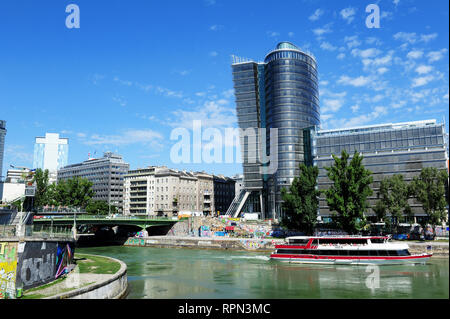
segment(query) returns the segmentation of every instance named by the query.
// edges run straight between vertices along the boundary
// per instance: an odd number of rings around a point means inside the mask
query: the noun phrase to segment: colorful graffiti
[[[72,263],[73,255],[73,251],[69,244],[68,243],[66,244],[58,244],[57,251],[56,264],[56,268],[55,279],[59,278],[62,275],[68,273],[69,269],[68,266]]]
[[[142,238],[130,238],[132,237],[128,238],[124,245],[137,246],[145,246],[145,240]]]
[[[259,241],[242,239],[240,241],[241,246],[245,249],[250,250],[267,249],[267,246],[273,246],[274,242],[270,240],[263,240]]]
[[[4,242],[0,242],[0,299],[4,299],[15,298],[16,289],[15,285],[16,281],[17,261],[17,243]]]

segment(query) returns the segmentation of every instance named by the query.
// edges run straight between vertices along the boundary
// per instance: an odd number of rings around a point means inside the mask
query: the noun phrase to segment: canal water
[[[282,263],[268,260],[269,253],[262,253],[239,251],[160,248],[116,246],[102,247],[77,248],[75,252],[104,255],[120,259],[126,263],[130,291],[127,298],[138,299],[146,298],[183,299],[191,298],[212,299],[247,299],[334,298],[449,298],[449,258],[432,258],[427,264],[407,265],[361,266],[333,265],[300,265]]]

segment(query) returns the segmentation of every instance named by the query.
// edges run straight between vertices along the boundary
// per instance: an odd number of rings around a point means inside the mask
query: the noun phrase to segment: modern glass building
[[[5,178],[3,175],[3,166],[4,152],[5,136],[7,131],[6,128],[6,121],[2,120],[0,120],[0,200],[2,199],[3,193],[3,182]]]
[[[36,137],[35,141],[33,163],[33,168],[38,169],[36,168],[44,169],[42,170],[48,169],[50,174],[49,175],[51,181],[56,181],[56,174],[58,170],[68,164],[68,138],[60,138],[58,133],[46,133],[44,137]]]
[[[238,121],[241,132],[241,148],[243,159],[244,189],[240,194],[236,194],[235,201],[231,204],[227,214],[236,216],[241,212],[261,212],[261,218],[274,217],[279,217],[281,213],[281,188],[288,186],[299,173],[299,164],[312,159],[308,153],[305,157],[305,142],[310,146],[310,128],[319,125],[319,105],[317,67],[315,58],[310,54],[301,50],[290,42],[281,42],[270,52],[266,56],[264,62],[258,62],[243,60],[235,57],[232,66]],[[277,150],[276,169],[275,173],[264,174],[262,168],[270,164],[262,162],[263,155],[268,156],[271,148]],[[276,141],[270,139],[270,129],[277,129],[278,137]],[[258,129],[266,129],[265,139]]]
[[[444,124],[439,124],[434,120],[383,124],[342,129],[326,130],[321,130],[315,133],[314,162],[319,168],[318,186],[322,190],[327,189],[331,183],[327,176],[325,167],[330,167],[334,161],[331,154],[340,155],[343,149],[352,156],[356,150],[363,155],[363,165],[372,172],[373,180],[372,188],[374,193],[369,199],[369,204],[372,208],[377,200],[377,195],[381,180],[396,174],[402,174],[406,182],[410,182],[414,176],[419,175],[422,168],[431,167],[448,170],[447,163],[448,159],[445,129]],[[412,210],[417,219],[425,216],[421,204],[414,200],[409,200]],[[323,194],[320,199],[320,216],[325,219],[330,217],[331,213],[326,203],[325,197]],[[368,216],[374,215],[373,211],[370,209],[366,212]]]
[[[3,166],[4,152],[5,136],[7,131],[6,128],[6,121],[2,120],[0,120],[0,180],[2,180],[4,179],[3,174]]]

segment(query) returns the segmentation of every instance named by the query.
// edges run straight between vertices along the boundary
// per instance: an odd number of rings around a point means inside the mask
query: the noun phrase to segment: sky
[[[229,127],[237,127],[231,68],[231,54],[259,61],[281,41],[289,41],[315,56],[318,64],[321,117],[321,128],[327,129],[386,123],[435,119],[440,123],[445,122],[448,133],[449,111],[449,3],[442,0],[374,0],[360,1],[282,0],[278,1],[190,0],[179,1],[119,0],[45,0],[1,0],[0,5],[0,119],[7,121],[3,176],[10,165],[32,167],[35,137],[55,132],[69,139],[69,164],[78,163],[93,157],[101,157],[106,150],[120,153],[132,169],[155,165],[231,176],[243,172],[239,162],[178,163],[169,155],[179,139],[171,139],[171,133],[178,128],[192,129],[193,120],[200,120],[203,129],[216,128],[223,132]],[[380,9],[380,28],[370,28],[366,26],[368,4],[376,4]],[[67,28],[65,19],[72,13],[65,10],[69,4],[77,4],[80,13],[79,28]]]

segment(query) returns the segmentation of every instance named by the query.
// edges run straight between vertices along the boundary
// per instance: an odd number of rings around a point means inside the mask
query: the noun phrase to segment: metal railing
[[[3,237],[3,238],[14,237],[16,236],[16,225],[0,225],[0,238]]]
[[[72,237],[72,229],[70,228],[58,226],[35,225],[34,225],[32,234],[36,237],[44,237],[48,238],[63,237]]]

